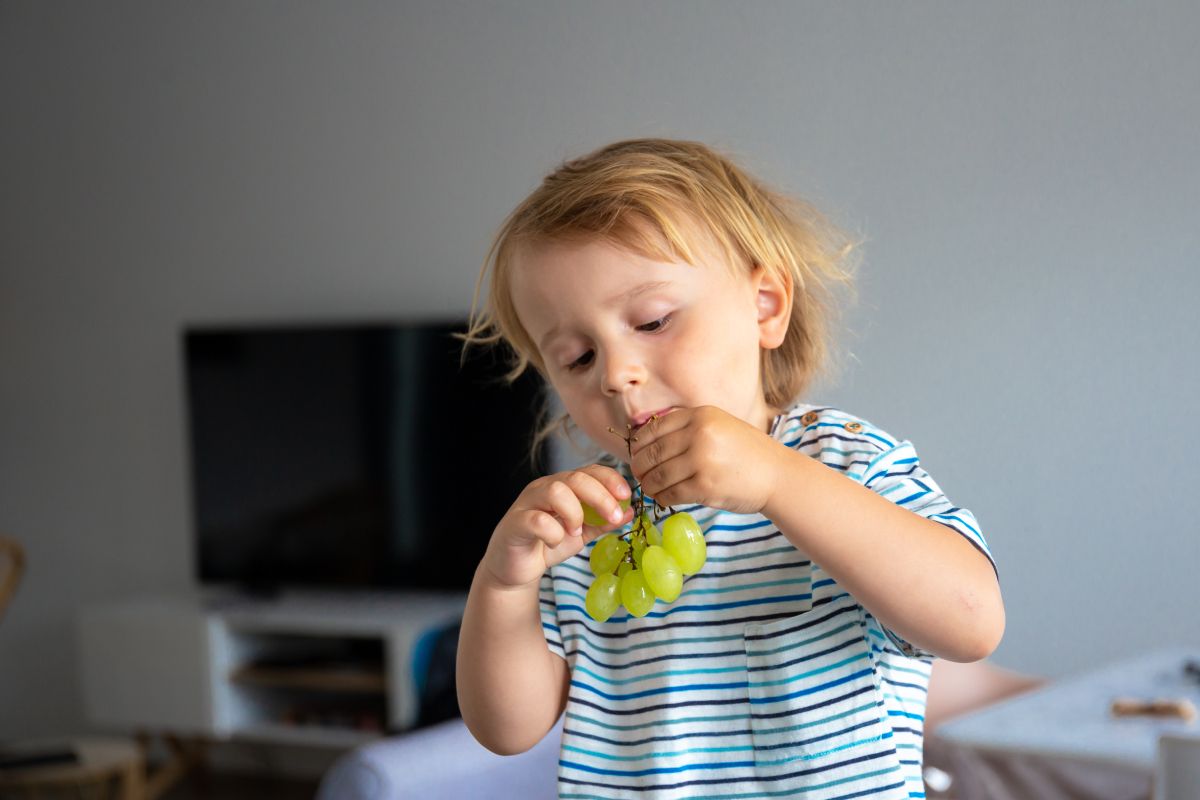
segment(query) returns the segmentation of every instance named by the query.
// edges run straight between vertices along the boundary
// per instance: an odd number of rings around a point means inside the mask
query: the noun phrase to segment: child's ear
[[[783,343],[790,319],[793,297],[793,283],[790,275],[774,273],[760,265],[756,265],[752,277],[756,290],[756,304],[760,334],[760,346],[765,349],[776,349]]]

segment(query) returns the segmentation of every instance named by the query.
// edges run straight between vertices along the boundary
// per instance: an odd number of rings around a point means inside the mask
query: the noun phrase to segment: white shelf
[[[378,733],[305,724],[308,715],[366,714],[387,730],[404,730],[416,723],[419,700],[412,671],[414,650],[422,635],[458,620],[465,606],[466,594],[342,595],[313,593],[260,601],[230,596],[215,598],[145,598],[90,608],[78,619],[86,704],[91,723],[112,728],[164,730],[178,734],[345,748],[379,737]],[[350,653],[348,672],[344,676],[337,666],[303,669],[304,663],[325,647]],[[299,713],[299,725],[282,722]],[[354,671],[364,667],[366,678]]]

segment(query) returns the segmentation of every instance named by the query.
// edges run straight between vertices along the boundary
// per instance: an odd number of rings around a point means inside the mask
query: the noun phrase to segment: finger
[[[690,474],[677,481],[661,488],[653,495],[656,503],[662,507],[669,507],[703,502],[696,474]]]
[[[621,506],[620,501],[630,499],[632,493],[628,485],[622,477],[612,469],[598,465],[593,465],[570,474],[567,479],[568,484],[582,502],[587,504],[606,520],[605,524],[596,527],[601,530],[610,530],[623,524],[631,518],[631,512]]]
[[[606,522],[601,526],[593,526],[585,521],[583,528],[583,537],[586,543],[598,538],[605,533],[613,531],[623,527],[628,524],[633,520],[633,512],[632,507],[620,509],[622,515],[614,522]]]
[[[555,548],[566,538],[567,532],[561,521],[552,514],[542,509],[529,509],[522,512],[518,518],[520,529],[525,531],[534,539],[539,540],[549,548]]]
[[[653,471],[665,463],[682,456],[687,452],[690,446],[690,438],[684,430],[677,430],[656,439],[634,455],[630,463],[631,471],[647,492],[651,491],[647,483],[647,478],[654,482]],[[656,485],[663,485],[660,478]]]
[[[600,464],[590,464],[578,470],[593,477],[606,487],[610,494],[619,501],[631,498],[632,492],[625,478],[613,468]]]
[[[635,457],[640,451],[649,446],[662,437],[687,427],[691,419],[691,409],[679,409],[665,415],[653,418],[638,429],[630,443],[631,456]]]
[[[582,544],[586,545],[599,538],[604,535],[607,531],[603,529],[598,528],[585,524],[582,538]],[[631,518],[632,511],[627,512]],[[629,520],[625,520],[627,523]]]
[[[661,506],[671,505],[667,500],[667,492],[681,482],[691,479],[697,472],[696,465],[685,455],[678,457],[672,458],[651,468],[640,480],[641,485],[646,494],[652,497]]]
[[[545,554],[548,566],[560,563],[579,554],[583,549],[586,543],[586,534],[582,536],[576,536],[564,535],[557,545],[553,547],[546,547]]]
[[[543,510],[554,514],[561,522],[565,530],[572,535],[578,535],[582,534],[583,516],[583,511],[580,500],[574,489],[569,483],[569,476],[560,476],[552,480],[544,487],[539,507]]]

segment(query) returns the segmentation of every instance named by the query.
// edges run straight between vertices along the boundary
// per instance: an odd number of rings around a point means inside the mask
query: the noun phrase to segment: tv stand
[[[165,731],[220,740],[241,740],[344,748],[415,725],[419,708],[414,660],[422,640],[460,619],[466,594],[288,592],[273,598],[208,592],[200,596],[133,599],[84,610],[78,622],[86,712],[93,723],[111,728]]]

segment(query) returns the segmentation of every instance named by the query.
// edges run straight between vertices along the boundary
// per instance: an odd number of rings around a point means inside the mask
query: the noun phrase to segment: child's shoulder
[[[875,457],[893,450],[904,443],[864,418],[829,405],[797,403],[778,418],[772,431],[773,437],[790,447],[801,451],[828,464],[848,468],[868,462]]]

